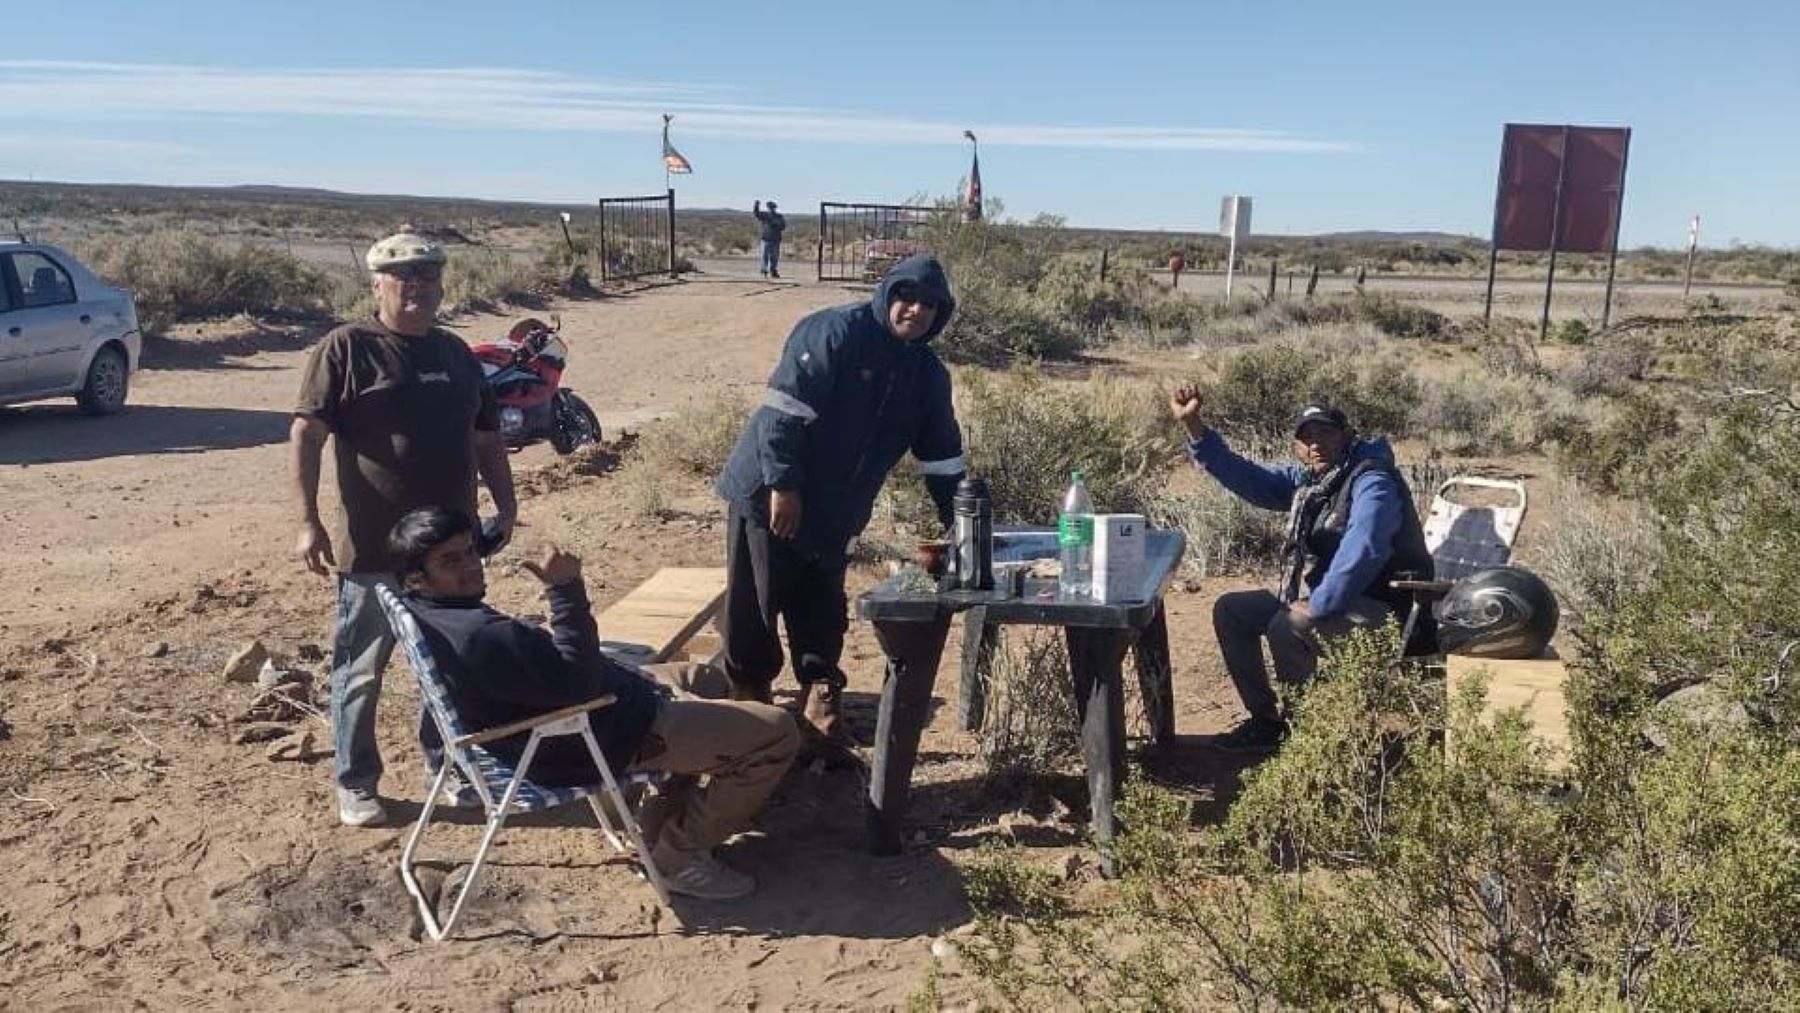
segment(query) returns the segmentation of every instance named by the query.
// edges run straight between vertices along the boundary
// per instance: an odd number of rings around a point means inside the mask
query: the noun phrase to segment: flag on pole
[[[664,122],[662,140],[662,155],[666,172],[678,174],[689,174],[693,172],[690,161],[672,146],[669,137],[670,122],[673,117],[669,114],[663,114]]]
[[[979,165],[978,148],[972,151],[972,164],[964,195],[964,215],[968,221],[977,221],[983,218],[983,199]],[[976,145],[976,138],[971,130],[965,130],[965,137],[970,140],[972,145]]]

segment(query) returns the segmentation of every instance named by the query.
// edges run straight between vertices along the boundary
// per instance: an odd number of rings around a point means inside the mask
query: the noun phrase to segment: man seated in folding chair
[[[1315,674],[1324,639],[1405,616],[1410,598],[1391,584],[1401,573],[1429,581],[1434,567],[1411,494],[1384,438],[1360,439],[1341,410],[1320,403],[1305,407],[1293,420],[1293,452],[1300,463],[1281,466],[1262,465],[1237,455],[1203,420],[1199,393],[1184,387],[1171,394],[1170,411],[1187,432],[1191,459],[1233,494],[1255,506],[1289,513],[1279,594],[1261,590],[1221,594],[1214,606],[1214,627],[1226,667],[1249,717],[1233,730],[1215,739],[1214,745],[1233,751],[1273,751],[1285,739],[1287,727],[1262,653],[1266,641],[1277,678],[1291,685],[1303,683]]]
[[[603,757],[614,770],[661,771],[673,775],[642,820],[646,849],[670,892],[711,899],[734,899],[754,891],[753,878],[718,861],[713,848],[748,825],[787,770],[801,741],[796,724],[784,709],[764,704],[699,698],[730,692],[722,673],[705,666],[659,666],[679,684],[672,689],[603,655],[577,557],[552,548],[526,567],[543,583],[551,612],[548,629],[509,617],[483,603],[485,581],[473,523],[465,515],[441,508],[423,508],[404,515],[390,534],[389,549],[407,604],[428,639],[455,709],[469,728],[488,729],[612,693],[617,702],[591,712],[589,720]],[[601,779],[580,735],[541,740],[526,775],[533,783],[552,786],[586,785]],[[529,737],[525,733],[485,744],[492,753],[516,764]]]

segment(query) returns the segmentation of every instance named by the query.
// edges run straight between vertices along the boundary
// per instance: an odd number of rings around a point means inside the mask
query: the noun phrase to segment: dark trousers
[[[1223,594],[1216,600],[1213,613],[1214,629],[1227,670],[1246,710],[1255,719],[1279,719],[1281,715],[1278,698],[1263,657],[1262,643],[1266,640],[1277,678],[1291,685],[1300,685],[1315,674],[1324,638],[1341,635],[1355,628],[1382,625],[1394,614],[1392,608],[1379,600],[1359,596],[1343,614],[1322,620],[1298,616],[1269,591],[1242,591]]]
[[[724,605],[719,615],[726,672],[737,683],[767,686],[780,673],[784,660],[776,621],[784,621],[796,678],[801,684],[824,683],[840,686],[846,681],[839,667],[848,622],[844,564],[829,566],[795,549],[789,541],[775,537],[758,517],[743,513],[735,504],[729,511],[727,529],[728,583]]]

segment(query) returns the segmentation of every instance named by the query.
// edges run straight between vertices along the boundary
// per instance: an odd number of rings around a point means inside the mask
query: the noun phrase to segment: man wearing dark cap
[[[918,254],[893,266],[868,302],[820,310],[801,320],[792,331],[759,406],[744,428],[715,487],[729,505],[727,544],[728,589],[720,620],[725,665],[736,699],[767,701],[784,661],[776,623],[785,620],[791,665],[802,688],[802,711],[810,726],[828,739],[841,739],[840,700],[845,678],[838,666],[848,623],[845,583],[848,548],[870,519],[873,504],[892,467],[908,453],[915,457],[944,524],[949,523],[954,491],[964,471],[962,440],[952,405],[950,375],[930,345],[954,314],[955,302],[944,267],[933,257]]]
[[[779,279],[778,267],[783,233],[787,226],[786,218],[779,213],[777,203],[772,200],[767,202],[767,210],[763,210],[763,202],[757,201],[753,206],[753,215],[760,224],[760,270],[762,277]]]
[[[1292,432],[1298,465],[1266,466],[1238,456],[1202,418],[1202,402],[1194,388],[1181,388],[1171,395],[1170,410],[1188,433],[1190,457],[1226,489],[1254,506],[1289,512],[1280,586],[1275,594],[1264,590],[1225,593],[1214,604],[1214,626],[1226,667],[1248,714],[1247,720],[1215,741],[1225,749],[1272,750],[1285,738],[1286,724],[1263,657],[1262,641],[1267,639],[1276,677],[1290,684],[1301,684],[1315,673],[1322,639],[1384,623],[1407,605],[1405,595],[1389,586],[1404,571],[1430,580],[1432,561],[1411,494],[1384,438],[1358,439],[1344,412],[1325,404],[1307,405],[1294,419]]]
[[[383,768],[376,740],[376,704],[394,640],[372,590],[376,582],[393,582],[386,541],[389,530],[402,515],[418,507],[439,506],[475,515],[478,473],[488,486],[496,511],[489,550],[508,538],[517,512],[507,453],[499,435],[497,409],[478,360],[458,335],[435,325],[443,294],[444,249],[426,237],[403,232],[375,242],[366,255],[376,313],[330,331],[313,350],[306,366],[290,432],[291,463],[300,524],[294,550],[309,570],[322,576],[336,570],[337,590],[331,693],[338,817],[347,826],[375,826],[386,817],[376,791]],[[327,436],[334,444],[336,486],[342,505],[342,524],[328,534],[317,502],[321,461]],[[422,718],[419,734],[433,775],[442,755],[435,729]]]

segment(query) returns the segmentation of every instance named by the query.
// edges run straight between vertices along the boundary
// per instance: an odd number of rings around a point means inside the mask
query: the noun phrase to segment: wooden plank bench
[[[602,650],[617,661],[634,665],[662,663],[703,652],[709,658],[717,649],[717,637],[696,636],[713,618],[724,600],[727,571],[723,568],[670,568],[659,570],[597,616]]]
[[[1558,772],[1567,771],[1571,750],[1564,684],[1568,676],[1564,663],[1551,648],[1541,658],[1526,660],[1494,660],[1450,655],[1446,657],[1446,690],[1453,698],[1464,682],[1483,670],[1489,675],[1485,713],[1491,715],[1506,710],[1521,709],[1532,725],[1532,737],[1545,747],[1549,769]],[[1454,749],[1454,743],[1447,743],[1448,748]]]

